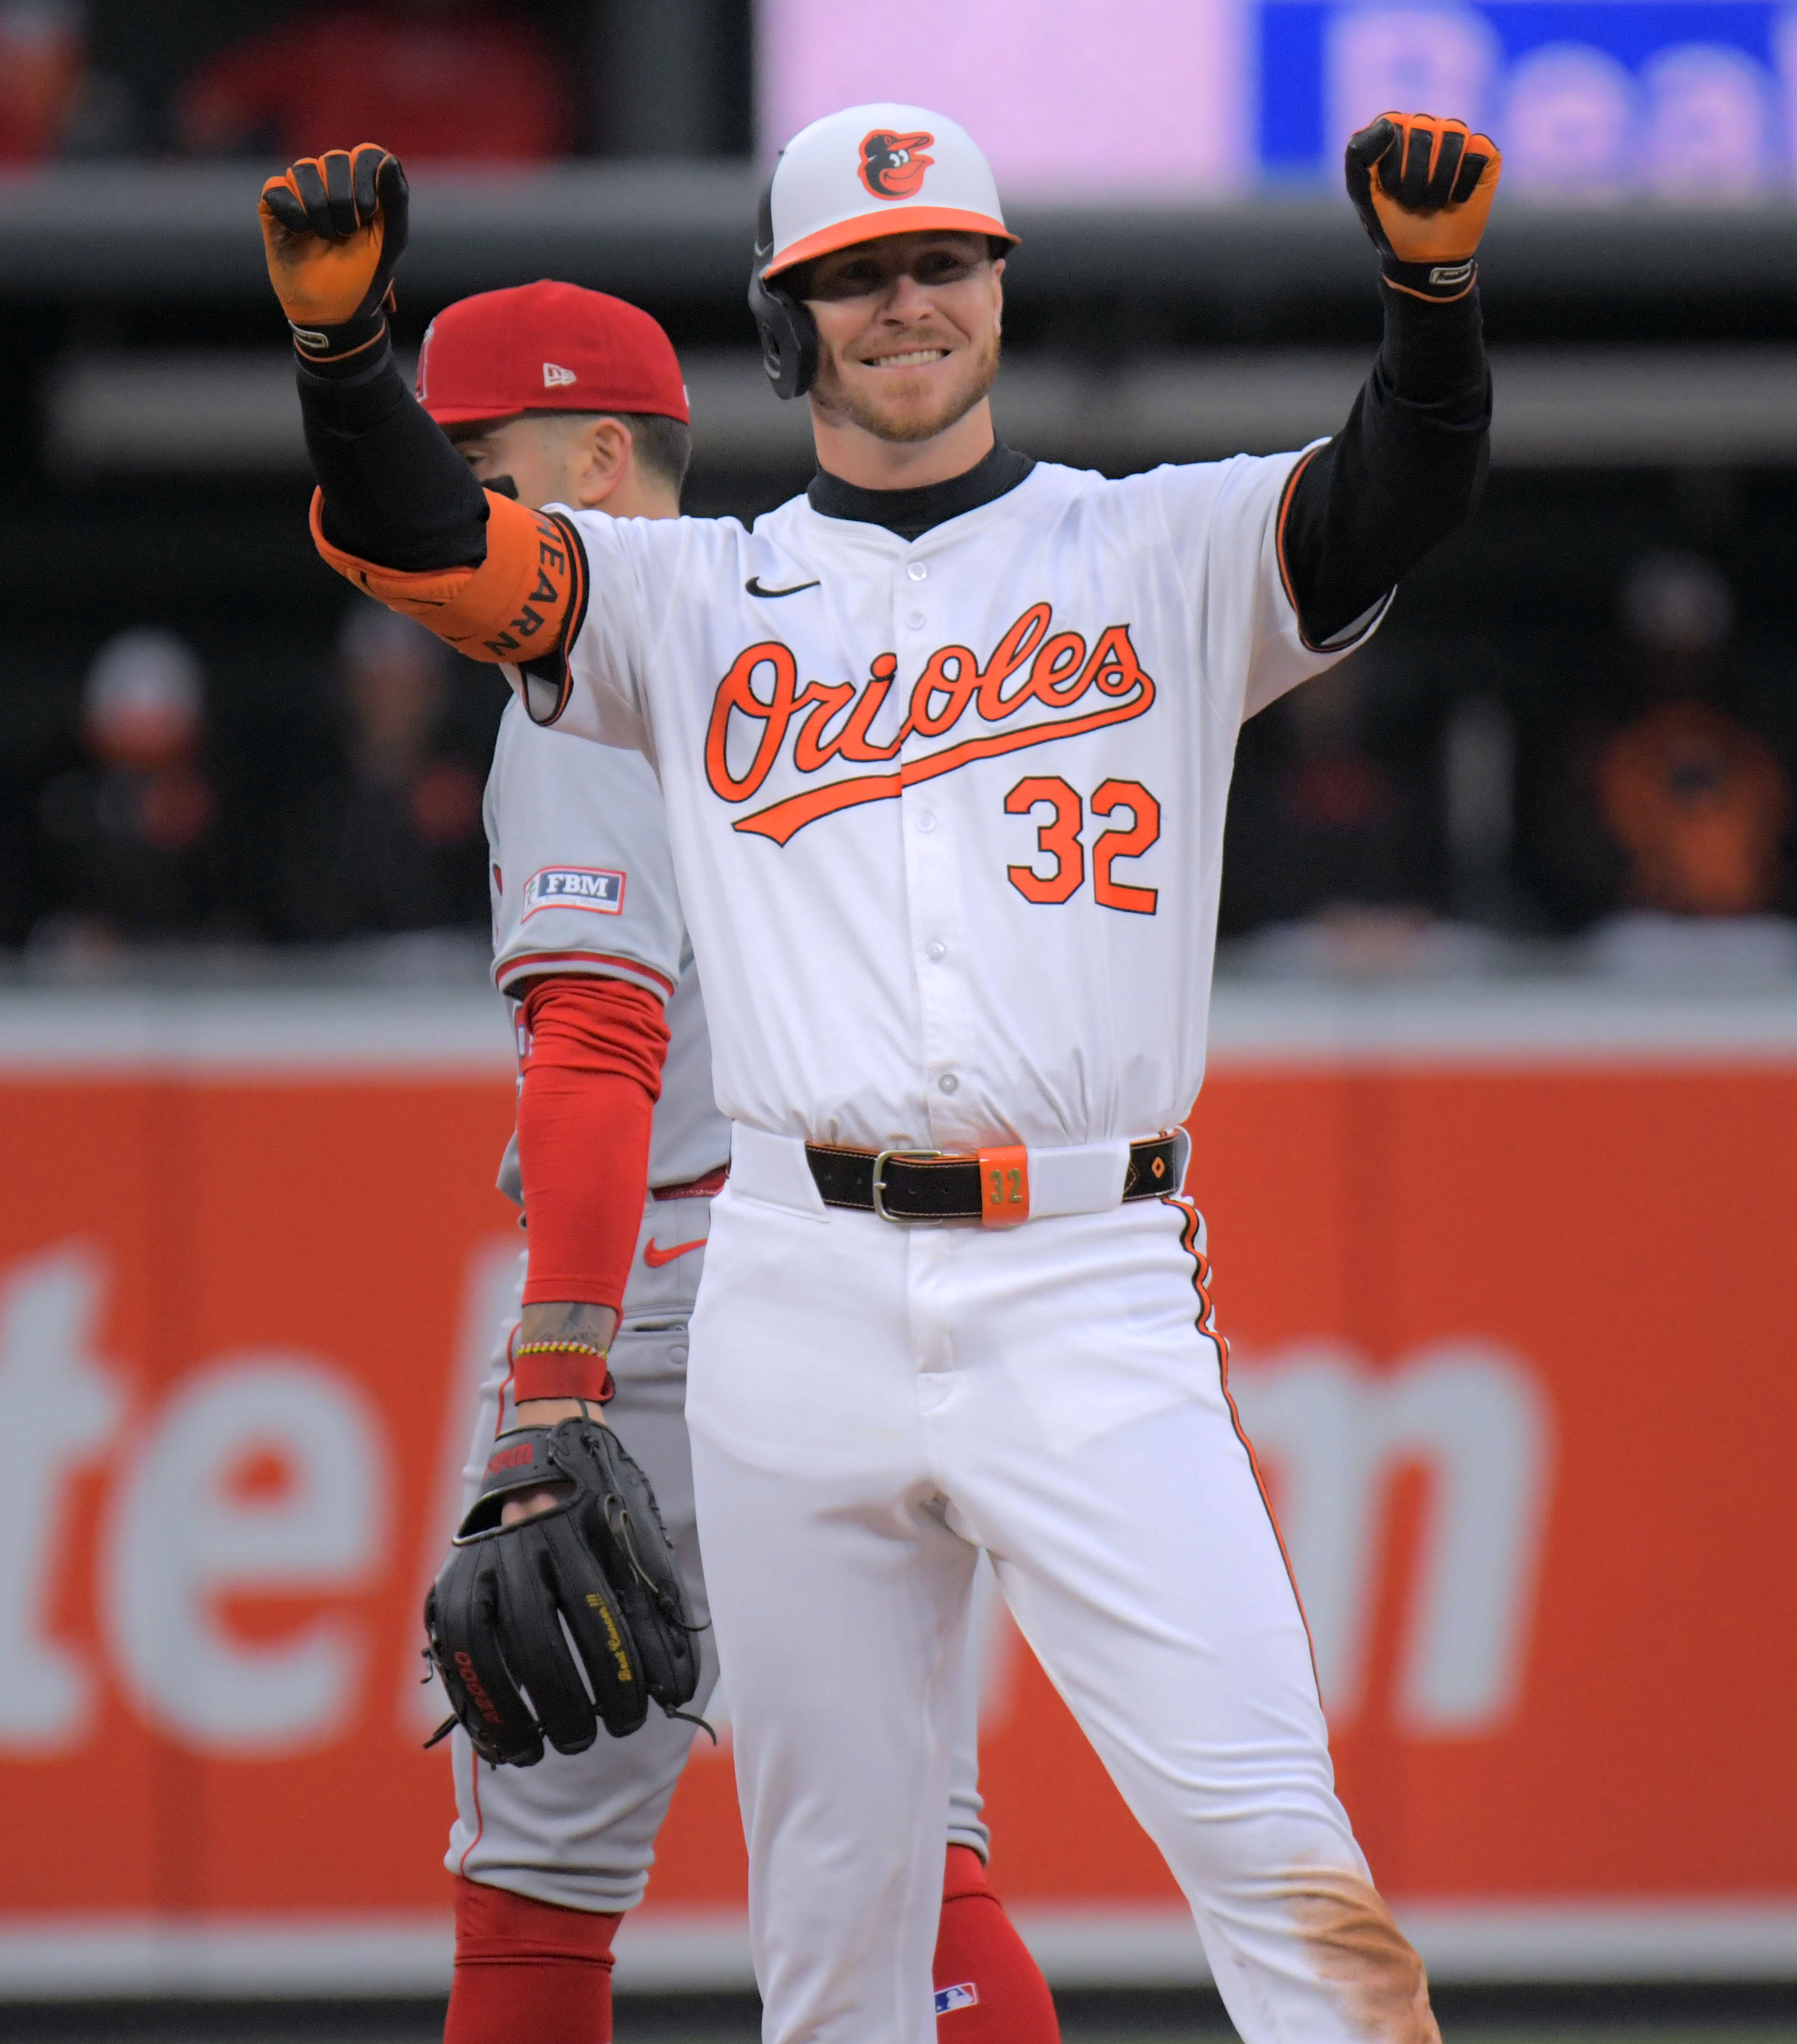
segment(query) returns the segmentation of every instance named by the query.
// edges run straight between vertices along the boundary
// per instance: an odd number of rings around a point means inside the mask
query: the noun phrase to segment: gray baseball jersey
[[[502,719],[484,805],[494,916],[495,981],[504,993],[546,972],[617,977],[667,997],[671,1043],[652,1138],[651,1186],[686,1186],[728,1161],[730,1126],[714,1107],[704,1005],[674,885],[661,797],[654,774],[641,755],[593,746],[533,725],[514,701]],[[452,1742],[457,1812],[445,1864],[453,1873],[561,1906],[598,1911],[629,1910],[643,1897],[656,1837],[693,1742],[692,1723],[656,1713],[638,1733],[525,1769],[482,1766],[460,1728]],[[710,1198],[648,1198],[611,1360],[618,1393],[606,1416],[652,1480],[697,1618],[708,1619],[683,1413],[688,1320],[702,1273]],[[472,1500],[496,1434],[515,1420],[506,1392],[526,1266],[521,1257],[512,1305],[497,1329],[464,1473],[464,1506]],[[977,1692],[972,1659],[956,1713],[946,1838],[986,1854],[977,1781]],[[702,1681],[690,1708],[707,1710],[718,1673],[710,1630],[702,1635]],[[515,1137],[501,1167],[501,1189],[521,1204]]]
[[[660,1097],[654,1116],[648,1180],[652,1187],[685,1184],[725,1164],[729,1155],[729,1125],[714,1105],[710,1046],[702,997],[675,884],[660,792],[652,769],[638,754],[587,745],[533,725],[514,700],[502,717],[483,809],[489,847],[496,985],[506,995],[543,974],[607,977],[638,985],[666,1000],[670,1039]],[[521,1204],[515,1137],[501,1166],[500,1189]]]

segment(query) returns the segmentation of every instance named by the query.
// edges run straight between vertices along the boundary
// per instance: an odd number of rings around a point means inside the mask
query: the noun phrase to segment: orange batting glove
[[[1470,133],[1464,122],[1426,115],[1386,113],[1351,137],[1346,147],[1345,171],[1349,193],[1370,236],[1383,259],[1383,279],[1391,287],[1427,300],[1445,303],[1468,294],[1476,282],[1476,252],[1486,225],[1501,171],[1501,153],[1488,136]]]
[[[365,144],[297,161],[264,186],[258,209],[271,279],[290,323],[300,359],[314,366],[341,363],[375,346],[386,329],[386,313],[393,305],[391,281],[407,239],[408,187],[399,159],[378,144]]]

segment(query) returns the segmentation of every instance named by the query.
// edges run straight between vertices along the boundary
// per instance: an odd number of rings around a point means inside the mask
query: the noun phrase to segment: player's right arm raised
[[[271,279],[293,331],[307,446],[320,486],[312,504],[311,528],[321,555],[356,586],[477,659],[514,662],[562,686],[564,653],[583,611],[584,555],[564,521],[481,487],[466,461],[409,390],[394,359],[387,325],[394,273],[408,236],[408,190],[399,161],[378,144],[298,161],[264,185],[259,208]],[[606,1358],[634,1251],[667,1032],[660,999],[614,979],[575,986],[552,978],[518,989],[532,1049],[523,1078],[518,1125],[533,1251],[514,1386],[521,1422],[548,1424],[609,1394]],[[608,1172],[595,1173],[581,1146],[611,1159]]]
[[[307,447],[321,484],[311,511],[314,539],[325,560],[369,595],[418,620],[469,658],[547,669],[560,681],[561,651],[584,606],[584,557],[566,521],[483,490],[443,433],[418,404],[396,365],[386,325],[394,273],[406,238],[407,188],[398,159],[376,144],[299,160],[264,186],[259,209],[271,279],[294,333]]]

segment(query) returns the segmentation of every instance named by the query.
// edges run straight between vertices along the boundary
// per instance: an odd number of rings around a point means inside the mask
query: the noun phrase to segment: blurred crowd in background
[[[1613,614],[1541,672],[1518,672],[1519,649],[1495,648],[1498,686],[1456,686],[1452,648],[1377,640],[1249,724],[1241,741],[1223,877],[1222,929],[1226,936],[1319,920],[1340,947],[1363,946],[1369,965],[1431,923],[1453,921],[1522,935],[1607,932],[1607,962],[1651,964],[1641,948],[1679,940],[1666,924],[1753,923],[1764,963],[1788,967],[1797,947],[1782,920],[1797,910],[1792,863],[1797,708],[1787,656],[1741,629],[1729,582],[1718,565],[1695,553],[1662,551],[1639,558],[1614,591]]]
[[[1785,665],[1741,631],[1728,582],[1717,565],[1693,553],[1652,553],[1633,564],[1583,659],[1533,693],[1454,686],[1436,644],[1394,631],[1266,712],[1245,729],[1232,804],[1221,916],[1226,936],[1256,939],[1268,963],[1314,961],[1318,943],[1370,966],[1401,960],[1433,931],[1486,929],[1527,936],[1605,930],[1623,948],[1669,921],[1737,921],[1787,964],[1793,939],[1797,701]],[[352,597],[329,656],[284,690],[278,724],[215,713],[205,661],[194,644],[154,624],[110,636],[26,753],[15,751],[0,862],[0,925],[7,943],[41,955],[95,956],[121,944],[176,941],[295,944],[433,930],[483,931],[488,912],[480,797],[505,690],[496,673],[448,655],[422,629]]]
[[[1222,928],[1233,959],[1276,970],[1488,962],[1506,941],[1579,938],[1587,959],[1625,970],[1664,951],[1797,974],[1797,700],[1789,652],[1797,590],[1782,562],[1797,529],[1790,465],[1748,472],[1719,459],[1682,471],[1496,471],[1480,521],[1420,572],[1371,645],[1251,723],[1241,739],[1222,886]],[[480,937],[488,916],[480,800],[503,684],[348,593],[305,547],[303,477],[286,468],[114,473],[102,452],[83,473],[60,469],[44,421],[66,366],[204,345],[195,378],[281,348],[245,202],[243,259],[207,299],[143,287],[103,300],[46,269],[41,299],[17,283],[0,307],[0,363],[15,401],[0,412],[0,577],[24,621],[0,651],[0,958],[26,968],[158,947],[295,947],[435,931]],[[775,78],[752,0],[0,0],[0,168],[22,190],[36,167],[142,157],[175,166],[237,159],[251,194],[258,164],[377,136],[414,166],[660,155],[711,158],[748,183],[756,79]],[[1345,325],[1336,299],[1276,291],[1253,314],[1195,273],[1193,310],[1088,282],[1086,302],[1062,298],[1025,247],[1008,344],[1017,356],[1099,361],[1177,344],[1192,378],[1211,375],[1193,340],[1371,346],[1377,319],[1371,277]],[[1733,309],[1660,308],[1656,341],[1787,339],[1788,301],[1749,294]],[[710,295],[671,275],[656,305],[682,346],[748,348],[739,286]],[[695,509],[754,513],[804,478],[707,465],[706,420],[696,415]],[[1572,306],[1593,340],[1639,340],[1641,310],[1593,286]],[[1564,343],[1565,313],[1499,290],[1487,309],[1528,340]],[[90,571],[80,606],[44,607],[34,596],[78,552]],[[399,317],[402,345],[415,348],[433,305],[410,286]],[[883,12],[864,7],[856,33],[875,37]]]
[[[505,689],[496,672],[450,655],[425,630],[364,600],[355,600],[314,689],[298,690],[275,732],[263,721],[237,729],[213,712],[204,662],[188,640],[156,624],[130,628],[105,641],[58,724],[40,727],[39,754],[14,786],[0,869],[6,939],[44,955],[96,959],[123,945],[178,942],[302,943],[436,930],[485,930],[489,908],[481,795]]]
[[[0,0],[0,165],[141,155],[194,158],[295,156],[316,148],[317,135],[379,136],[407,161],[542,163],[574,154],[603,154],[620,136],[606,117],[605,40],[583,0],[308,0],[247,6],[227,0],[184,0],[152,6],[137,0]],[[747,36],[748,0],[719,0],[716,29]],[[719,153],[742,151],[747,129],[714,137]]]

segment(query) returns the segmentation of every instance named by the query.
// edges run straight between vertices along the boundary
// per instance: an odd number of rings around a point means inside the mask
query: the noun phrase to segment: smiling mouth
[[[946,348],[917,348],[884,356],[864,359],[863,366],[877,370],[929,366],[946,358],[949,352]]]

